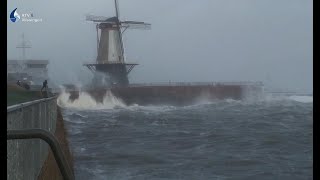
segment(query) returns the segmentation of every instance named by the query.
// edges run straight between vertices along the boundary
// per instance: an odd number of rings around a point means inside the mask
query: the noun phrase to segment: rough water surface
[[[113,179],[118,180],[165,179],[281,179],[313,179],[313,101],[311,96],[267,97],[263,100],[254,102],[229,100],[207,103],[203,102],[195,105],[181,107],[167,106],[125,106],[118,100],[109,97],[110,101],[105,101],[96,108],[91,103],[89,107],[85,107],[83,102],[66,102],[61,95],[58,103],[64,107],[63,113],[65,122],[68,129],[71,146],[74,156],[76,179],[81,180],[98,180]],[[77,103],[82,104],[77,109]]]

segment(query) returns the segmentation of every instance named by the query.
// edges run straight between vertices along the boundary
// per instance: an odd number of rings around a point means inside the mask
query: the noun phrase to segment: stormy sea
[[[77,180],[132,180],[153,179],[157,180],[172,179],[191,180],[214,179],[268,179],[272,180],[277,179],[300,180],[313,179],[313,96],[286,96],[266,95],[261,100],[251,101],[237,101],[229,99],[215,102],[197,102],[192,105],[179,107],[173,106],[142,106],[136,105],[126,106],[118,99],[109,94],[105,98],[103,104],[97,104],[88,94],[82,93],[77,101],[69,102],[67,93],[62,93],[58,99],[58,104],[63,108],[63,115],[69,136],[69,140],[74,157],[75,176]]]

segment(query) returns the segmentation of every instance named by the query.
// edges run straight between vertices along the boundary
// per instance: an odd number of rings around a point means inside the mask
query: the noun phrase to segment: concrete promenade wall
[[[57,121],[55,134],[54,134],[57,139],[58,140],[62,150],[69,165],[73,174],[74,174],[74,170],[73,165],[74,165],[73,160],[72,150],[69,147],[68,135],[61,111],[61,110],[58,105],[57,113],[58,111],[57,117]],[[54,156],[51,150],[49,150],[49,154],[48,157],[44,163],[44,164],[39,175],[38,180],[63,180],[63,178]]]
[[[42,140],[38,139],[34,139],[30,140],[7,140],[7,179],[12,180],[33,180],[37,178],[44,163],[48,155],[49,148],[46,142]],[[39,128],[47,130],[54,134],[56,129],[57,111],[56,97],[28,102],[7,107],[7,130],[13,130],[22,129]]]

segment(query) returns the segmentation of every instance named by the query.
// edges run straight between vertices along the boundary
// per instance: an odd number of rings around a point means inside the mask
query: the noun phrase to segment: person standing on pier
[[[47,85],[47,81],[46,79],[43,83],[43,85],[41,89],[41,91],[42,95],[46,98],[48,97],[47,88],[48,88]],[[45,93],[44,94],[42,90],[45,89]]]
[[[21,83],[19,79],[17,82],[18,87],[19,86],[21,86]]]

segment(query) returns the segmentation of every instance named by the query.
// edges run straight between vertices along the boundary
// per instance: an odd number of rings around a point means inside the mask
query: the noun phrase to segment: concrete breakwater
[[[195,103],[199,101],[209,101],[225,99],[229,99],[240,100],[244,99],[248,97],[257,97],[262,94],[263,89],[261,84],[202,84],[198,85],[178,84],[172,85],[131,85],[127,87],[96,88],[88,89],[90,88],[84,90],[98,102],[102,102],[107,93],[107,92],[111,92],[115,97],[121,99],[126,105],[137,104],[141,105],[156,104],[160,104],[183,105]],[[79,94],[80,90],[69,90],[68,93],[70,93],[69,99],[73,101],[79,98]]]
[[[63,120],[56,102],[57,100],[55,96],[51,98],[41,99],[7,107],[7,129],[10,130],[35,129],[34,128],[46,130],[54,134],[55,134],[64,150],[64,153],[70,163],[72,160],[70,151],[68,145],[66,142],[66,133],[60,133],[64,131]],[[18,179],[31,180],[38,179],[39,175],[44,176],[41,174],[47,174],[51,171],[54,171],[54,168],[44,171],[45,162],[54,163],[56,161],[49,161],[50,157],[50,149],[48,145],[45,141],[38,139],[26,139],[22,140],[7,140],[7,179]],[[63,179],[57,175],[58,176],[53,176],[53,179]]]

